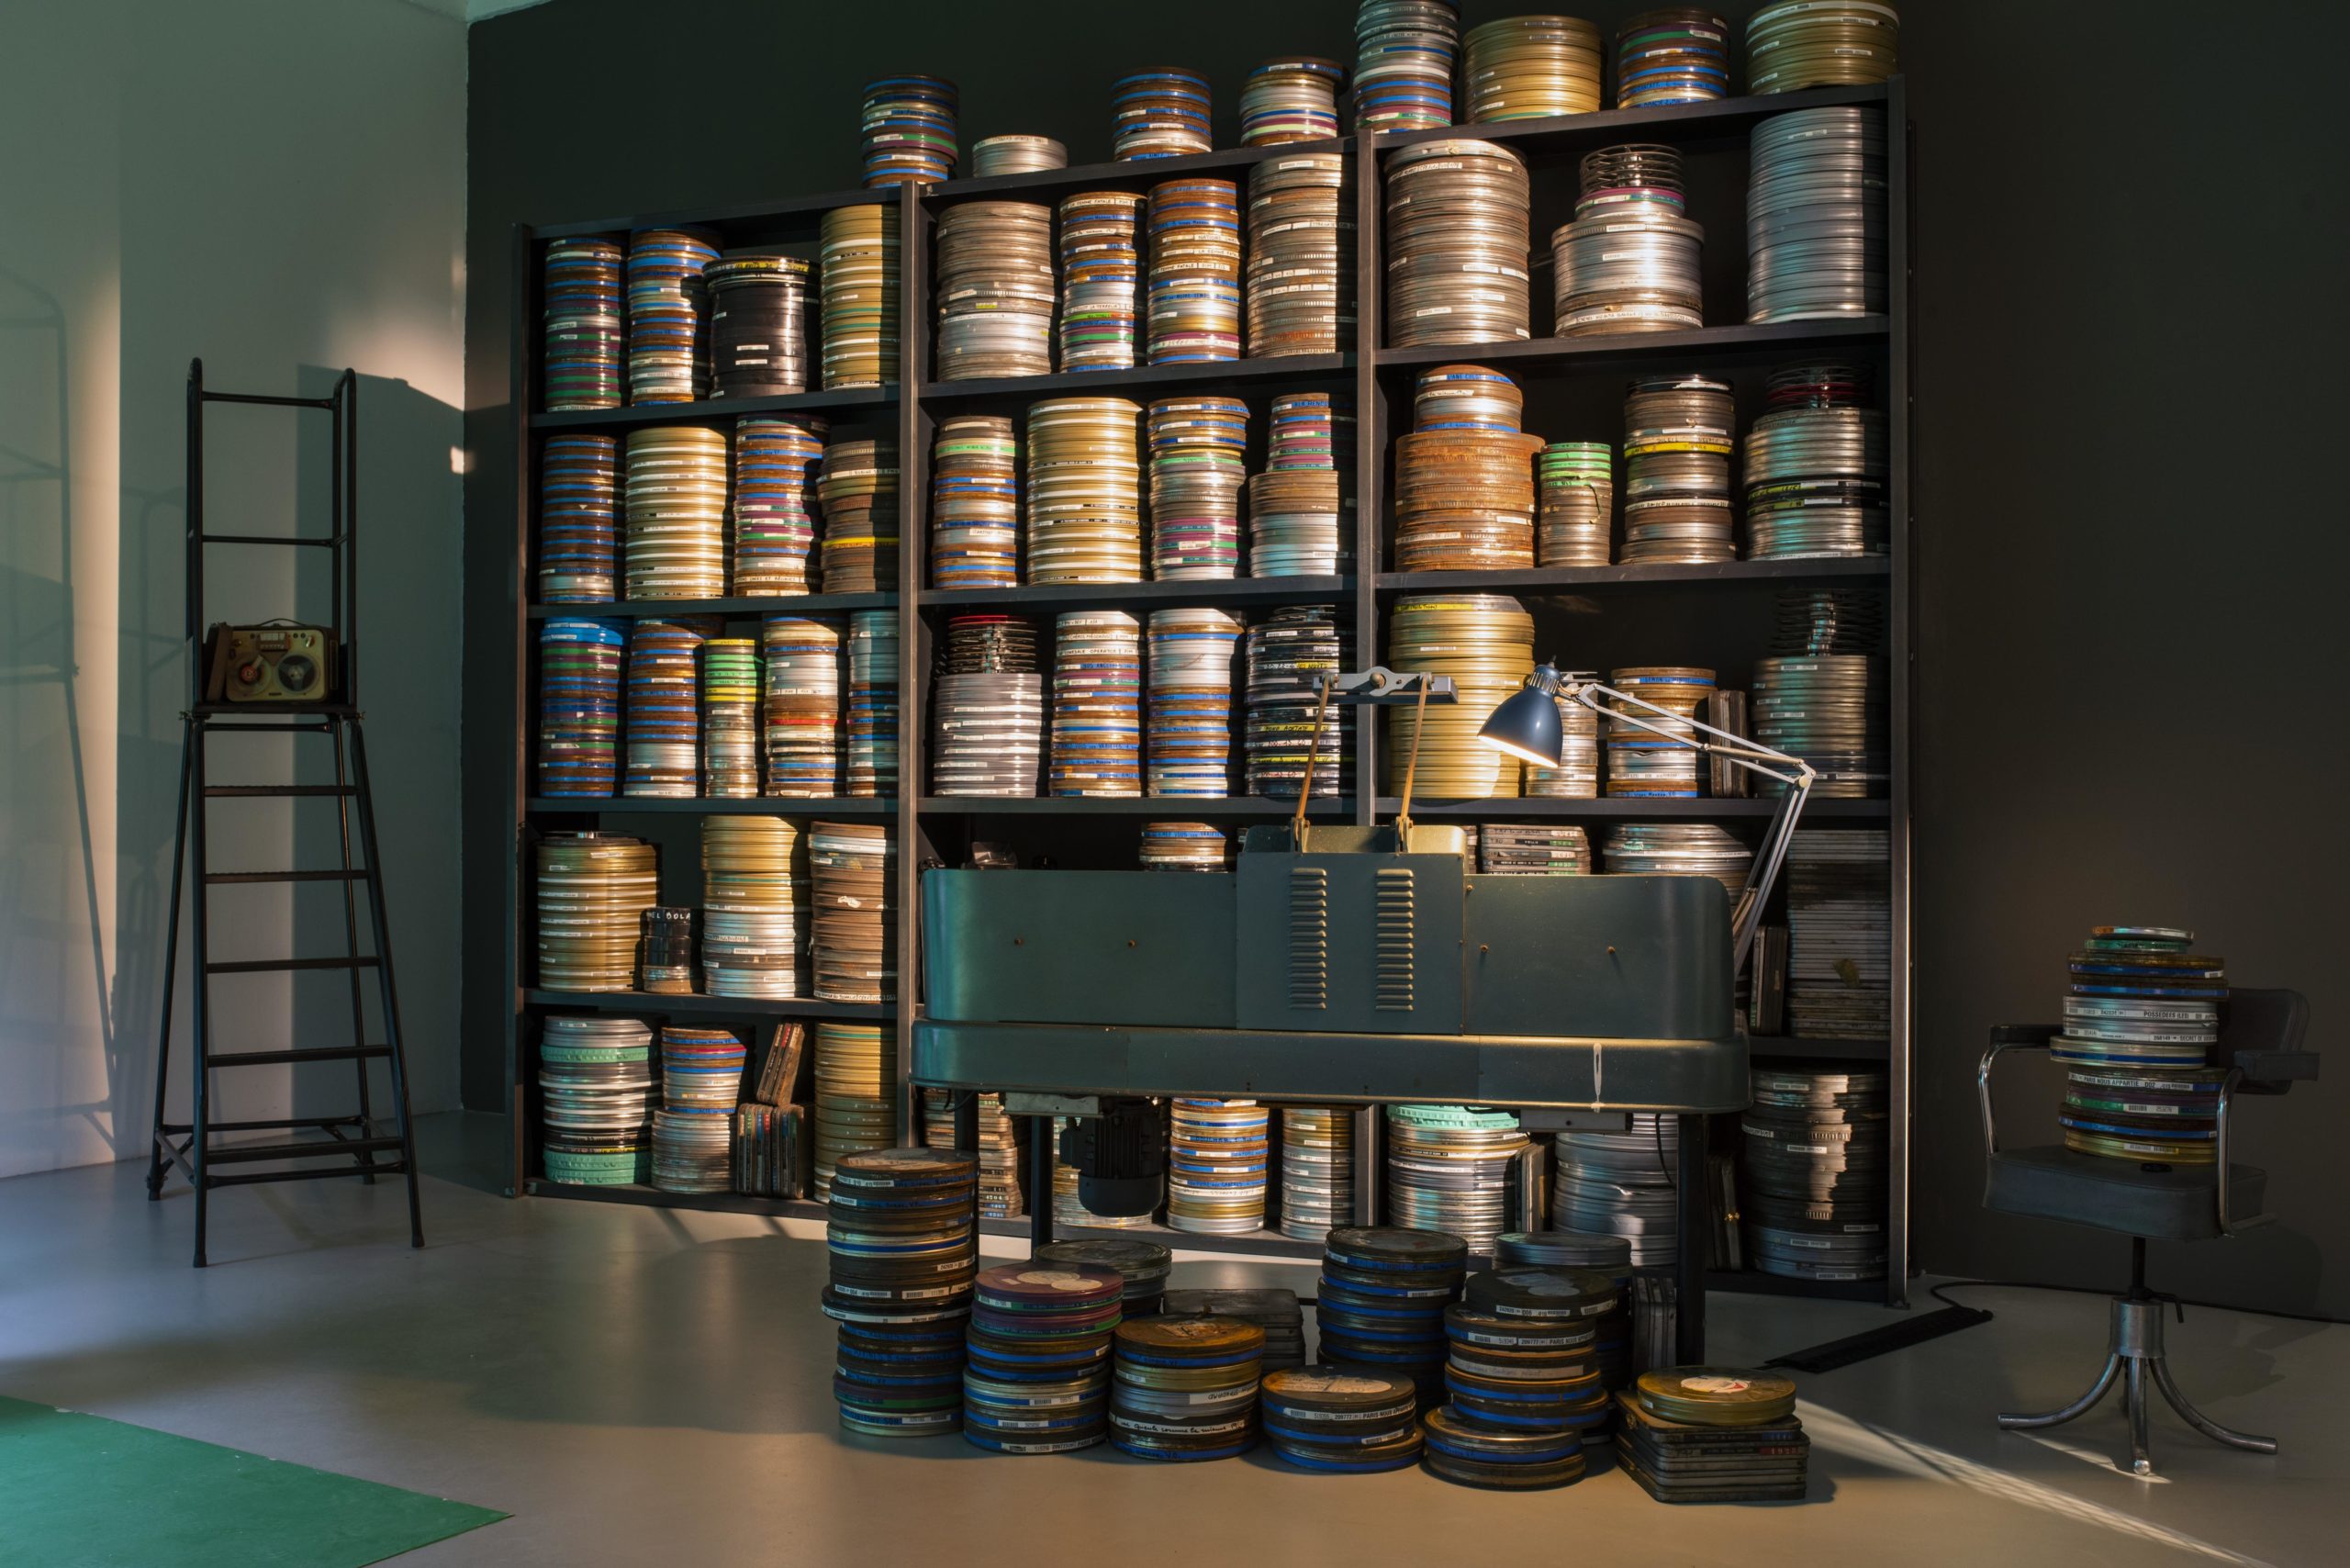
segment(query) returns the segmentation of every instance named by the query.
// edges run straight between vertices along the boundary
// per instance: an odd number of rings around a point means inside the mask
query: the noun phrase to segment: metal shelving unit
[[[919,868],[977,831],[1097,835],[1153,816],[1247,822],[1287,814],[1287,803],[1250,799],[973,800],[925,797],[927,673],[935,627],[959,611],[1051,614],[1065,609],[1336,603],[1348,617],[1356,664],[1382,659],[1385,610],[1398,594],[1454,588],[1511,593],[1528,602],[1545,633],[1596,605],[1614,624],[1749,625],[1781,588],[1841,583],[1883,585],[1890,635],[1892,787],[1889,800],[1815,800],[1806,823],[1886,827],[1892,853],[1893,1035],[1886,1041],[1754,1040],[1756,1057],[1883,1060],[1891,1073],[1895,1111],[1888,1282],[1792,1288],[1824,1297],[1906,1299],[1909,1081],[1908,850],[1912,569],[1910,456],[1909,153],[1904,83],[1483,126],[951,181],[926,189],[856,190],[515,230],[512,436],[517,446],[513,626],[516,666],[508,973],[514,1001],[507,1044],[513,1111],[513,1191],[756,1214],[820,1214],[804,1201],[694,1197],[546,1182],[530,1173],[534,1113],[527,1016],[551,1004],[649,1017],[888,1016],[897,1026],[900,1128],[911,1137],[917,1096],[907,1076],[920,969]],[[1740,160],[1754,123],[1795,109],[1848,104],[1884,106],[1888,128],[1891,308],[1886,316],[1755,326],[1730,320],[1686,331],[1421,349],[1382,343],[1382,159],[1412,141],[1466,133],[1510,144],[1528,158],[1541,207],[1584,151],[1623,140],[1671,141],[1694,155]],[[1554,438],[1617,437],[1621,430],[1545,428],[1538,409],[1592,398],[1630,372],[1664,367],[1750,375],[1808,353],[1872,359],[1891,429],[1893,540],[1889,555],[1868,558],[1404,574],[1383,571],[1392,523],[1386,488],[1393,434],[1408,421],[1410,378],[1431,364],[1483,363],[1504,369],[1528,389],[1528,426]],[[1016,414],[1035,399],[1225,390],[1253,401],[1299,388],[1350,391],[1357,414],[1355,573],[1331,577],[936,590],[926,586],[925,532],[932,432],[939,417],[974,411]],[[1053,200],[1077,189],[1147,187],[1201,173],[1244,181],[1255,162],[1304,151],[1346,154],[1357,221],[1357,342],[1340,353],[945,383],[932,378],[930,248],[938,211],[966,198]],[[901,795],[889,800],[556,801],[529,796],[532,622],[551,615],[713,613],[744,622],[785,607],[816,614],[894,606],[900,614]],[[683,818],[716,812],[890,818],[897,827],[893,898],[902,994],[895,1006],[856,1010],[700,997],[560,995],[527,989],[527,856],[534,828],[602,820]],[[539,437],[555,430],[624,430],[798,409],[899,440],[902,544],[895,593],[551,607],[528,604]],[[869,203],[897,207],[903,269],[900,379],[885,388],[560,414],[538,413],[539,249],[546,240],[668,224],[716,226],[730,246],[810,241],[824,211]],[[1770,805],[1762,800],[1416,801],[1421,820],[1665,819],[1760,823]],[[1355,793],[1314,804],[1315,818],[1368,823],[1389,814],[1371,710],[1359,710],[1349,731]],[[1272,1234],[1259,1247],[1199,1237],[1203,1247],[1308,1257],[1313,1248]],[[1765,1275],[1714,1275],[1721,1288],[1790,1289]],[[1359,1158],[1359,1190],[1375,1202],[1377,1160]],[[1740,226],[1715,213],[1708,231],[1732,246]],[[1742,305],[1715,279],[1707,297],[1724,312]],[[1024,1222],[986,1222],[990,1232],[1024,1231]]]

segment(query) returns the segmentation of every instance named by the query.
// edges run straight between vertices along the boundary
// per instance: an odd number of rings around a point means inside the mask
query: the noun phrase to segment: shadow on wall
[[[0,532],[9,543],[0,571],[0,715],[5,715],[6,823],[0,829],[0,911],[9,912],[0,959],[0,1035],[8,1049],[59,1068],[79,1049],[95,1048],[110,1083],[119,1080],[80,701],[74,602],[73,444],[67,315],[57,297],[26,276],[0,268]],[[0,1145],[21,1136],[7,1125],[24,1115],[78,1117],[103,1137],[113,1131],[110,1099],[0,1109]],[[72,838],[34,829],[34,823],[61,823],[71,812]],[[85,986],[87,1011],[67,1001],[65,993]],[[71,949],[87,944],[77,964]]]

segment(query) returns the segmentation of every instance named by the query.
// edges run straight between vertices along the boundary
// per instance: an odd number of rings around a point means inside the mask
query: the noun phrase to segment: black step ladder
[[[154,1202],[173,1167],[187,1176],[196,1194],[194,1264],[207,1266],[207,1195],[219,1187],[354,1175],[372,1186],[378,1175],[406,1179],[412,1246],[424,1245],[404,1054],[356,676],[356,376],[347,368],[328,398],[304,398],[209,391],[199,361],[192,361],[188,383],[185,637],[192,682],[185,723],[148,1191]],[[213,545],[328,549],[336,679],[319,701],[234,702],[207,700],[205,551]],[[204,416],[209,402],[325,411],[331,416],[330,532],[324,537],[206,533],[204,526]],[[348,972],[352,1036],[349,1045],[215,1049],[211,1012],[213,977],[339,969]],[[340,883],[345,939],[341,955],[218,961],[211,957],[211,890],[223,885]],[[340,865],[316,869],[217,870],[211,866],[207,822],[211,801],[243,799],[331,799],[338,814]],[[214,1070],[340,1061],[354,1064],[358,1106],[354,1114],[274,1120],[218,1119],[210,1095]],[[330,736],[333,745],[334,783],[213,783],[208,751],[213,740],[287,734]],[[183,885],[193,859],[192,924],[192,1120],[182,1125],[165,1120]],[[393,1104],[387,1123],[374,1113],[368,1070],[375,1060],[387,1062]],[[376,976],[384,1036],[380,1044],[368,1038],[363,974]],[[368,942],[362,945],[358,903],[364,890]],[[222,1135],[276,1134],[255,1140],[215,1142]],[[286,1167],[263,1170],[234,1169],[265,1162]]]

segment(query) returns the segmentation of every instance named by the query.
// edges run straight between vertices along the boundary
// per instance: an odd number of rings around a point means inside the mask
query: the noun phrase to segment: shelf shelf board
[[[1319,577],[1302,576],[1200,580],[1027,585],[1013,588],[921,590],[916,601],[923,606],[948,610],[981,610],[1025,607],[1081,608],[1149,608],[1226,603],[1264,604],[1306,603],[1351,598],[1357,580],[1351,576]]]
[[[1207,386],[1221,393],[1243,386],[1302,381],[1333,381],[1351,375],[1357,360],[1352,353],[1149,365],[1013,377],[995,377],[924,382],[919,393],[923,403],[1103,395]]]
[[[1885,83],[1861,85],[1815,88],[1784,94],[1720,98],[1701,103],[1611,110],[1542,118],[1382,134],[1375,144],[1381,153],[1417,142],[1458,137],[1471,137],[1506,144],[1531,157],[1583,151],[1627,140],[1695,142],[1743,135],[1758,121],[1796,110],[1842,105],[1882,105],[1888,101],[1889,90]]]
[[[1841,319],[1713,326],[1672,331],[1505,341],[1483,343],[1380,348],[1375,362],[1381,370],[1405,370],[1454,363],[1492,364],[1519,373],[1542,367],[1606,369],[1653,360],[1685,360],[1695,356],[1835,349],[1889,342],[1890,318],[1880,315]]]
[[[606,235],[623,239],[631,229],[730,225],[761,227],[766,220],[816,216],[839,207],[875,205],[895,208],[899,199],[896,189],[864,187],[790,196],[773,197],[649,215],[534,226],[532,234],[537,240]],[[738,246],[754,242],[754,234],[729,233],[728,243]]]
[[[1325,1253],[1324,1243],[1288,1237],[1277,1231],[1260,1230],[1226,1236],[1186,1231],[1158,1223],[1143,1226],[1102,1226],[1065,1224],[1057,1217],[1052,1229],[1055,1240],[1098,1239],[1146,1239],[1175,1249],[1248,1255],[1300,1261],[1319,1261]],[[1028,1215],[1009,1218],[983,1218],[979,1222],[982,1234],[1025,1238],[1032,1232]]]
[[[881,386],[750,398],[709,399],[678,403],[631,405],[614,409],[560,412],[535,412],[529,419],[532,431],[617,430],[796,412],[884,409],[897,405],[899,387],[891,384]]]
[[[1539,597],[1542,594],[1617,586],[1669,586],[1703,583],[1782,583],[1808,580],[1887,577],[1892,570],[1887,555],[1747,560],[1696,564],[1621,564],[1600,566],[1542,567],[1485,571],[1432,571],[1379,574],[1375,586],[1382,594],[1474,590]]]
[[[871,592],[702,599],[621,599],[578,604],[531,604],[526,608],[529,620],[661,618],[691,615],[716,615],[742,619],[784,614],[805,615],[844,614],[857,610],[893,608],[899,599],[895,592]]]
[[[804,1017],[826,1019],[887,1020],[895,1016],[895,1004],[843,1003],[803,998],[776,1000],[687,993],[655,993],[639,991],[575,992],[528,988],[522,994],[525,1004],[534,1007],[558,1007],[605,1013],[644,1014],[692,1014],[724,1018],[756,1019],[775,1017]]]
[[[617,1185],[563,1182],[532,1176],[525,1184],[529,1195],[654,1207],[809,1219],[823,1223],[827,1218],[827,1206],[810,1198],[781,1199],[733,1193],[674,1193],[637,1184]]]
[[[926,201],[946,202],[976,197],[1034,199],[1065,192],[1102,188],[1130,188],[1141,191],[1164,180],[1190,175],[1236,174],[1245,180],[1248,169],[1273,158],[1312,154],[1340,154],[1349,151],[1353,139],[1342,139],[1224,149],[1177,157],[1103,162],[1003,175],[956,179],[927,187],[923,194]]]
[[[1759,1058],[1784,1059],[1821,1058],[1881,1062],[1889,1057],[1889,1041],[1883,1039],[1753,1036],[1750,1037],[1751,1054]]]
[[[1412,815],[1416,821],[1539,818],[1652,820],[1656,819],[1723,820],[1769,818],[1776,808],[1776,800],[1761,798],[1637,798],[1606,797],[1581,800],[1526,797],[1469,800],[1414,800]],[[1884,820],[1889,813],[1889,802],[1882,800],[1813,797],[1800,820],[1807,823],[1825,819],[1864,821]],[[1375,805],[1382,819],[1391,819],[1402,802],[1396,797],[1380,797]]]
[[[1884,1279],[1855,1281],[1828,1281],[1798,1279],[1751,1271],[1753,1271],[1707,1270],[1705,1285],[1708,1291],[1876,1303],[1886,1302],[1889,1283]]]
[[[918,805],[922,814],[942,816],[1023,815],[1117,816],[1174,821],[1289,817],[1294,813],[1295,801],[1252,797],[923,797]],[[1347,797],[1332,797],[1315,801],[1307,810],[1310,820],[1343,819],[1352,814],[1353,803]]]
[[[791,817],[891,816],[899,809],[896,798],[834,797],[825,798],[785,797],[725,798],[532,797],[525,801],[526,816],[591,814],[600,816],[673,814],[698,816],[740,814]]]

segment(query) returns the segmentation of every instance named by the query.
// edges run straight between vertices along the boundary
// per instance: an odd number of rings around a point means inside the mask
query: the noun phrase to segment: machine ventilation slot
[[[1326,868],[1300,866],[1292,870],[1290,895],[1290,1004],[1294,1009],[1326,1010],[1328,995],[1328,876]]]
[[[1416,895],[1414,872],[1407,868],[1381,869],[1376,876],[1375,912],[1375,1006],[1378,1010],[1409,1012],[1415,1008]]]

